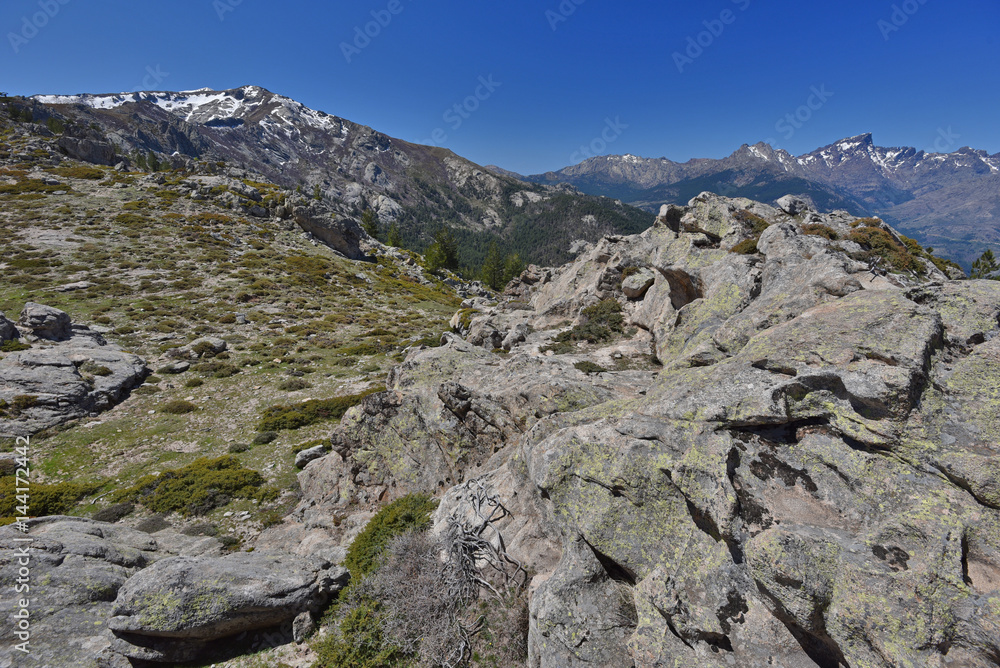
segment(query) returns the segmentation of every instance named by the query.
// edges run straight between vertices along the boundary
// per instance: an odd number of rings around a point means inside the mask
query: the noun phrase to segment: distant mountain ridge
[[[326,199],[339,215],[357,219],[367,207],[378,213],[383,229],[396,222],[406,247],[423,251],[438,226],[451,226],[459,240],[461,263],[478,267],[491,241],[497,241],[505,251],[521,253],[526,260],[555,265],[568,260],[570,242],[581,237],[592,241],[607,233],[636,233],[652,224],[652,217],[640,210],[606,198],[585,195],[570,187],[533,184],[492,172],[443,148],[415,144],[386,135],[369,127],[309,107],[255,85],[226,90],[157,91],[112,94],[38,95],[31,99],[41,112],[57,114],[89,141],[112,144],[119,153],[133,158],[151,151],[164,160],[182,164],[185,160],[219,161],[248,170],[285,187]]]
[[[843,208],[857,215],[878,215],[923,243],[931,245],[967,266],[986,246],[1000,247],[1000,155],[965,147],[951,153],[929,153],[909,147],[877,147],[870,132],[844,139],[798,157],[764,143],[742,146],[731,155],[721,159],[693,159],[681,164],[665,158],[643,158],[632,155],[599,156],[554,172],[523,177],[529,182],[545,184],[568,183],[587,193],[614,197],[652,211],[665,202],[684,203],[703,190],[770,201],[790,192],[810,196],[820,209]]]

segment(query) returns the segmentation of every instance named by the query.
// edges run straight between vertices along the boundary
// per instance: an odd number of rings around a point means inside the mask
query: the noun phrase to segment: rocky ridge
[[[379,504],[415,491],[439,497],[434,531],[445,532],[450,518],[471,516],[469,487],[479,486],[500,498],[509,514],[496,524],[509,554],[530,572],[529,666],[991,666],[1000,654],[1000,500],[996,454],[1000,368],[1000,285],[990,281],[954,281],[879,221],[858,221],[845,212],[821,214],[784,199],[780,207],[703,193],[684,206],[664,207],[655,225],[639,236],[606,236],[561,269],[531,267],[509,286],[499,305],[469,298],[437,347],[414,346],[389,374],[385,389],[348,411],[328,442],[301,460],[301,501],[283,523],[264,530],[249,553],[220,558],[209,543],[184,550],[165,535],[161,560],[146,546],[105,589],[99,613],[109,624],[86,638],[52,632],[59,652],[78,642],[103,666],[200,656],[206,642],[247,625],[280,623],[270,643],[290,642],[343,579],[333,566]],[[894,270],[857,241],[859,229],[869,236],[876,230],[907,249],[906,270]],[[84,532],[105,531],[116,550],[134,540],[111,525],[87,522]],[[200,606],[198,591],[225,592],[226,608]],[[249,586],[287,602],[261,605],[241,595]],[[144,614],[141,598],[164,602],[162,614]],[[64,615],[82,613],[84,602],[66,605]]]
[[[986,281],[951,281],[927,261],[921,274],[881,272],[859,258],[849,236],[853,215],[786,212],[763,204],[703,194],[684,207],[666,208],[655,226],[640,236],[606,238],[557,271],[529,268],[498,307],[456,321],[469,340],[447,336],[442,347],[412,352],[387,382],[387,390],[349,412],[332,438],[331,453],[308,463],[301,476],[304,499],[286,525],[264,533],[261,545],[299,540],[303,553],[349,542],[348,523],[330,521],[352,508],[417,490],[441,494],[438,531],[450,516],[471,513],[464,490],[472,479],[500,495],[511,514],[502,527],[507,550],[535,574],[531,585],[530,666],[996,666],[1000,617],[1000,506],[996,494],[996,390],[1000,367],[1000,285]],[[577,343],[564,355],[549,349],[557,332],[585,324],[583,310],[610,298],[622,307],[626,332],[610,343]],[[768,221],[753,255],[729,252],[751,234],[744,210]],[[627,298],[621,277],[637,267],[653,275]],[[648,367],[651,349],[662,368]]]

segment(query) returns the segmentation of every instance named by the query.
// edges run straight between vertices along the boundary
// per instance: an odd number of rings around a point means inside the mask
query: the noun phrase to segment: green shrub
[[[585,308],[580,312],[584,319],[582,323],[565,332],[561,332],[553,340],[553,345],[542,348],[542,353],[551,350],[559,354],[570,352],[574,347],[570,342],[585,341],[592,343],[598,343],[611,340],[617,335],[623,332],[624,319],[621,306],[617,300],[610,298]]]
[[[811,223],[802,225],[801,230],[803,235],[812,235],[824,237],[830,240],[838,240],[839,236],[837,232],[828,226],[816,223]]]
[[[311,668],[392,668],[406,664],[402,662],[405,657],[397,647],[387,646],[381,628],[381,617],[378,603],[367,599],[352,607],[340,622],[337,629],[314,644],[312,648],[317,653],[317,660]]]
[[[198,410],[197,405],[185,400],[174,400],[162,406],[161,411],[165,413],[178,415],[190,413]]]
[[[266,431],[257,434],[253,440],[253,445],[260,445],[267,444],[271,443],[277,439],[279,435],[273,431]]]
[[[112,375],[112,370],[105,366],[96,363],[90,360],[81,365],[79,370],[83,373],[88,373],[95,376],[100,376],[104,377]]]
[[[64,482],[55,484],[32,483],[30,487],[29,504],[29,516],[36,517],[64,514],[76,506],[77,502],[84,497],[97,491],[101,485],[93,484]],[[17,484],[15,476],[0,478],[0,518],[12,518],[19,515],[17,508],[20,504],[17,499]]]
[[[378,511],[362,531],[353,541],[347,551],[344,565],[351,573],[352,579],[359,580],[376,568],[380,554],[392,538],[408,531],[427,529],[431,524],[431,515],[439,503],[432,496],[420,494],[411,494],[393,501]]]
[[[293,378],[284,381],[278,385],[278,389],[285,391],[296,391],[306,389],[312,387],[309,383],[299,378]]]
[[[231,454],[238,454],[249,451],[251,449],[251,445],[246,443],[232,443],[226,450]]]
[[[756,238],[750,238],[742,241],[733,246],[730,250],[730,252],[739,254],[750,255],[758,253],[757,240]]]
[[[848,236],[849,240],[859,244],[869,256],[873,255],[881,258],[893,269],[900,271],[911,271],[919,275],[927,272],[924,264],[917,259],[906,246],[895,239],[891,233],[881,227],[881,222],[876,219],[862,219],[851,224],[853,228]]]
[[[385,391],[385,386],[379,386],[355,395],[349,395],[327,399],[311,400],[295,405],[278,405],[267,408],[263,411],[261,420],[258,425],[258,431],[279,431],[287,429],[295,429],[329,420],[339,420],[349,408],[359,404],[366,397],[376,393]]]
[[[193,378],[185,382],[185,387],[190,388],[196,388],[204,385],[204,381],[199,378]]]
[[[84,166],[61,166],[48,169],[47,171],[55,175],[67,178],[72,178],[92,180],[99,180],[103,178],[106,172],[96,167]]]
[[[11,353],[29,349],[32,347],[28,344],[24,343],[17,339],[11,339],[13,340],[4,341],[0,346],[0,352],[5,353]]]
[[[112,501],[118,502],[131,501],[140,503],[150,510],[163,513],[178,511],[185,515],[202,514],[227,503],[234,498],[269,500],[277,497],[277,491],[264,486],[265,480],[257,471],[245,468],[234,456],[224,456],[216,459],[200,458],[182,468],[142,478],[133,486],[113,494]]]
[[[574,365],[575,368],[585,373],[589,374],[602,373],[608,370],[590,361],[581,361]]]
[[[767,220],[745,209],[736,212],[733,217],[738,221],[751,227],[751,234],[757,239],[770,225]]]

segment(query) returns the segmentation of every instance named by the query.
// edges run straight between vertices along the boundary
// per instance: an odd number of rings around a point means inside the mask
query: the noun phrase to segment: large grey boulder
[[[317,613],[333,594],[345,586],[348,576],[345,569],[333,567],[324,560],[256,552],[234,554],[221,557],[177,557],[162,560],[132,577],[118,591],[109,627],[117,637],[113,650],[131,659],[168,663],[191,660],[200,654],[208,642],[245,632],[288,624],[304,612]]]
[[[304,231],[308,232],[328,246],[350,259],[360,260],[364,258],[364,254],[361,248],[361,242],[366,236],[358,223],[352,219],[339,217],[327,207],[319,203],[297,204],[293,212],[293,219]]]
[[[58,139],[57,144],[61,151],[72,158],[93,164],[108,165],[114,165],[118,158],[114,148],[110,143],[84,138],[77,138],[65,136]]]
[[[809,209],[808,203],[800,197],[792,195],[786,195],[777,200],[777,204],[780,209],[789,215],[795,216]]]
[[[61,311],[30,303],[25,309],[19,324],[22,331],[35,331],[33,348],[6,355],[0,361],[0,398],[6,409],[0,416],[0,436],[27,436],[49,427],[106,410],[123,400],[131,389],[142,383],[149,371],[143,359],[105,342],[103,338],[85,327],[70,324],[68,315]]]
[[[19,338],[19,333],[14,323],[6,317],[4,313],[0,311],[0,343],[17,338]]]
[[[72,334],[71,317],[65,312],[55,308],[31,302],[27,302],[20,315],[18,325],[22,333],[29,341],[40,339],[55,341],[67,340]]]
[[[65,666],[97,668],[99,655],[110,647],[114,639],[107,626],[118,591],[132,575],[160,559],[174,554],[168,538],[155,539],[148,534],[117,525],[82,518],[51,516],[29,520],[24,534],[13,525],[0,528],[0,577],[13,588],[24,565],[24,549],[29,547],[30,590],[24,593],[30,600],[30,656],[15,650],[15,645],[23,641],[16,636],[18,607],[14,595],[0,597],[0,616],[4,622],[0,631],[0,665],[30,666],[34,667]],[[219,542],[209,538],[210,545],[203,545],[202,550],[219,550]]]

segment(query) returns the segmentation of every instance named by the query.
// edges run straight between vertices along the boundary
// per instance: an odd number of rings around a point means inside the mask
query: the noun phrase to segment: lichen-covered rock
[[[136,660],[167,662],[188,661],[198,656],[207,642],[239,633],[290,623],[303,612],[317,613],[333,594],[346,584],[347,575],[345,569],[333,568],[324,560],[254,552],[234,554],[216,558],[176,557],[161,560],[129,579],[118,591],[109,626],[119,640],[113,646],[114,651]]]
[[[336,524],[358,526],[375,502],[414,490],[440,496],[434,531],[445,531],[449,516],[468,517],[467,489],[480,484],[503,501],[509,513],[497,524],[508,552],[531,571],[529,647],[531,668],[578,666],[734,666],[907,668],[997,665],[1000,639],[1000,285],[984,281],[951,282],[923,257],[924,272],[879,274],[857,259],[860,245],[826,238],[851,233],[850,214],[790,213],[757,203],[702,194],[686,207],[667,208],[661,221],[639,236],[603,238],[562,269],[527,272],[501,304],[470,316],[469,343],[447,334],[443,348],[415,350],[390,377],[389,391],[350,411],[331,441],[332,451],[300,473],[304,500],[287,525],[272,530],[271,541],[306,539],[312,551],[350,535]],[[581,310],[608,298],[621,306],[621,331],[587,342],[556,337],[588,323]],[[624,292],[629,267],[648,267],[653,278],[639,299]],[[663,364],[656,373],[632,371],[620,352],[631,347]],[[757,254],[741,255],[727,250],[758,233]],[[509,347],[509,354],[494,354],[495,340]]]
[[[308,232],[328,246],[350,259],[362,259],[364,255],[360,244],[366,235],[356,221],[347,218],[337,217],[335,213],[324,205],[317,203],[310,203],[296,205],[293,212],[294,220],[304,231]]]
[[[0,360],[0,400],[5,402],[6,411],[0,413],[0,436],[27,436],[49,427],[109,409],[123,399],[130,390],[141,383],[150,370],[139,356],[123,352],[118,346],[108,344],[98,335],[85,327],[74,325],[69,328],[70,336],[63,340],[52,341],[41,339],[29,349],[7,355]],[[21,319],[49,333],[61,328],[62,317],[32,308],[29,317]]]
[[[157,540],[147,534],[121,526],[81,518],[51,516],[27,521],[27,532],[21,533],[14,524],[0,528],[0,577],[13,588],[20,577],[29,588],[21,593],[30,601],[30,654],[26,656],[14,648],[21,640],[15,636],[17,607],[14,595],[0,597],[0,613],[4,620],[0,638],[0,664],[37,667],[62,666],[97,667],[99,654],[110,647],[114,639],[107,626],[118,591],[131,576],[160,559],[178,554],[168,536]],[[205,539],[210,544],[201,546],[200,552],[218,550],[220,544],[213,539]],[[31,573],[27,579],[18,574],[23,566]]]

